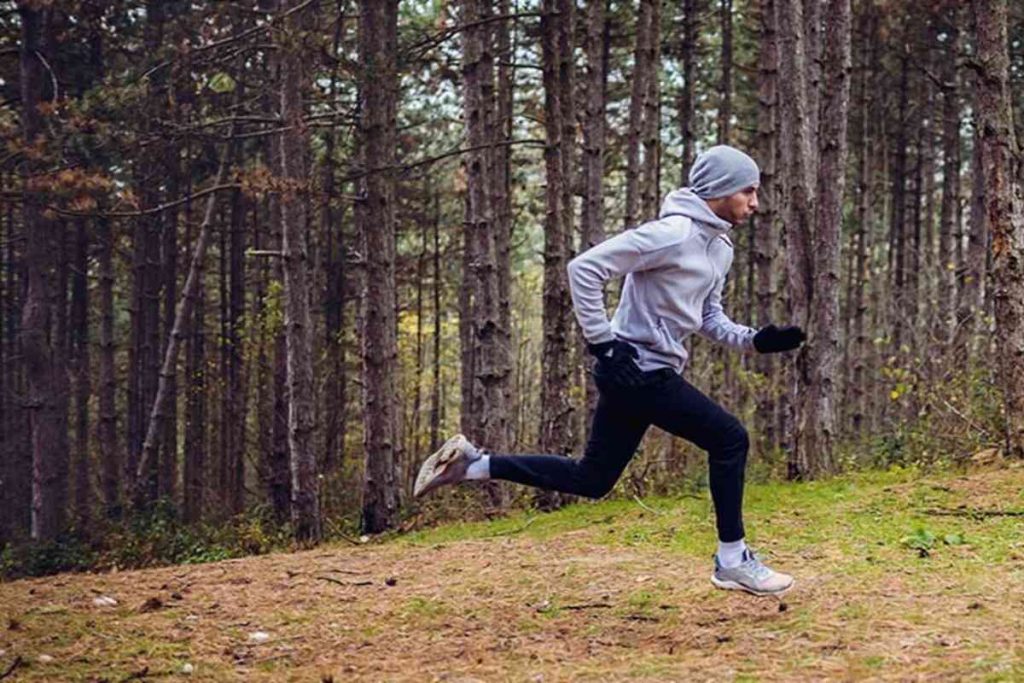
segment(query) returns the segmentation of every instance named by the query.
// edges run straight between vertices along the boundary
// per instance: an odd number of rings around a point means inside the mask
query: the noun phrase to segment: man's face
[[[707,204],[717,216],[735,225],[743,222],[753,214],[758,209],[758,185],[753,185],[728,196],[707,200]]]

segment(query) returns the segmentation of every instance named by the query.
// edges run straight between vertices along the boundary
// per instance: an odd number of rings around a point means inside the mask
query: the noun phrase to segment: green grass
[[[1012,639],[1024,624],[1011,606],[1020,602],[1024,565],[1024,517],[935,516],[929,508],[1021,508],[1022,469],[970,474],[895,469],[882,472],[862,472],[811,483],[765,482],[747,486],[745,514],[750,544],[799,576],[787,609],[709,587],[705,572],[716,542],[712,508],[707,493],[578,503],[552,513],[521,512],[488,522],[458,523],[381,539],[356,549],[340,545],[298,555],[281,554],[203,567],[159,570],[166,578],[123,572],[115,576],[68,575],[40,580],[34,598],[23,581],[0,586],[0,610],[19,621],[0,646],[25,656],[24,680],[122,680],[148,665],[152,676],[177,676],[183,662],[195,663],[198,679],[313,680],[332,670],[336,680],[389,680],[397,670],[421,672],[423,680],[463,675],[489,680],[500,670],[511,680],[667,680],[716,677],[739,680],[943,678],[997,681],[1024,680],[1024,648]],[[137,609],[162,581],[177,582],[179,573],[192,585],[183,602],[147,615]],[[396,585],[328,585],[315,578],[332,570],[399,579]],[[100,589],[118,597],[120,606],[107,610],[93,608],[90,596]],[[247,634],[259,627],[273,634],[269,644],[249,646]],[[234,584],[245,596],[245,612],[229,608]],[[1006,588],[996,596],[990,588],[993,578]],[[39,654],[53,655],[55,662],[39,663]]]
[[[896,468],[888,471],[858,472],[823,481],[800,483],[776,482],[748,485],[745,496],[745,519],[750,545],[791,553],[809,552],[826,544],[848,558],[859,557],[862,562],[844,564],[839,571],[874,575],[885,571],[888,563],[918,560],[917,553],[900,540],[924,531],[938,538],[931,557],[955,556],[968,565],[1005,561],[1009,555],[1020,554],[1024,544],[1007,544],[1007,538],[1023,538],[1024,522],[1014,517],[973,518],[928,516],[923,510],[946,505],[952,495],[934,483],[942,479],[913,469]],[[706,497],[685,496],[646,498],[642,505],[627,499],[575,503],[552,513],[520,512],[489,522],[457,523],[416,532],[397,540],[400,544],[433,545],[520,535],[540,540],[583,529],[593,533],[587,540],[614,547],[661,548],[689,557],[709,557],[716,539],[711,503]],[[947,546],[942,539],[949,534],[962,537],[963,547]]]

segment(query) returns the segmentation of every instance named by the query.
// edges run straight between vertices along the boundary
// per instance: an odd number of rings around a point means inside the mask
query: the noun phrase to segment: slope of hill
[[[453,525],[358,547],[337,546],[209,564],[101,574],[66,575],[0,584],[0,674],[17,681],[237,680],[448,681],[919,679],[1022,680],[1024,670],[1024,468],[1015,467],[965,474],[867,473],[817,483],[750,486],[747,519],[755,548],[799,581],[783,603],[715,590],[708,580],[714,533],[705,496],[580,504],[548,515],[522,515],[483,524]]]

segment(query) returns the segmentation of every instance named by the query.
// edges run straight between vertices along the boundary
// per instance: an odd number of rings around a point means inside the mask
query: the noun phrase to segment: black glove
[[[770,324],[758,331],[753,338],[753,343],[756,350],[761,353],[772,353],[788,351],[799,347],[806,339],[806,334],[799,326],[788,326],[780,328],[773,324]]]
[[[598,359],[595,369],[595,377],[607,381],[612,387],[627,388],[642,386],[644,378],[643,373],[633,360],[639,355],[636,349],[628,343],[620,340],[615,340],[596,344],[588,344],[588,351]]]

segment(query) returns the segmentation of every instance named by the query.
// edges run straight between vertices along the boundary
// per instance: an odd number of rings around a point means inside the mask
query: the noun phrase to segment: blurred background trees
[[[558,499],[495,485],[458,490],[415,505],[408,494],[419,462],[455,429],[493,450],[581,453],[594,393],[568,297],[564,264],[580,250],[655,216],[663,194],[682,185],[695,153],[721,141],[747,149],[764,169],[761,212],[732,233],[736,256],[727,291],[727,310],[740,323],[798,322],[810,329],[809,345],[792,359],[729,355],[696,338],[687,377],[747,420],[755,439],[752,476],[815,477],[848,467],[954,463],[987,446],[1020,457],[1024,439],[1024,317],[1022,313],[1024,8],[1004,1],[917,3],[876,0],[449,0],[67,1],[23,0],[0,11],[0,364],[0,543],[89,541],[95,545],[154,515],[184,528],[237,529],[236,546],[259,550],[273,532],[305,541],[362,530],[376,532],[450,513],[480,517],[517,504],[558,505]],[[702,453],[653,429],[620,486],[631,494],[702,486]]]

